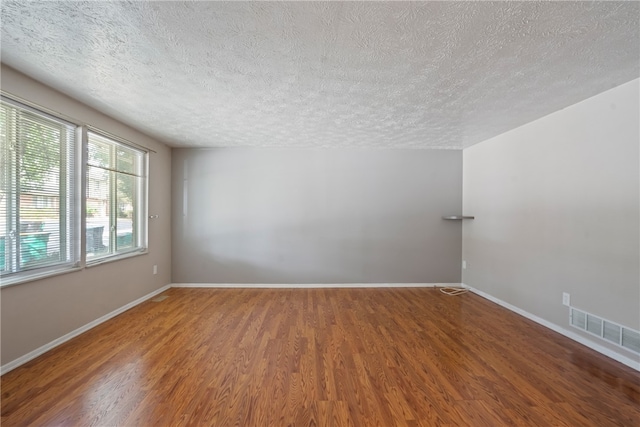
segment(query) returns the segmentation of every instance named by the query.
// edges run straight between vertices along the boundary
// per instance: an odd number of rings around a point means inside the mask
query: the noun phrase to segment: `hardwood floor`
[[[640,374],[473,294],[451,297],[426,288],[384,289],[232,289],[173,289],[166,291],[168,298],[160,302],[148,301],[99,326],[1,377],[2,426],[26,425],[87,426],[168,426],[191,425],[222,426],[575,426],[640,426]]]

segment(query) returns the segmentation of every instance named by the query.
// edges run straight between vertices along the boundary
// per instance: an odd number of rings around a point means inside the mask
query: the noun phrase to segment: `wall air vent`
[[[622,333],[622,347],[627,348],[640,354],[640,333],[629,329],[623,328]]]
[[[570,306],[570,325],[576,328],[587,332],[630,351],[640,354],[640,332],[634,330],[575,308]]]
[[[571,325],[576,327],[580,329],[586,330],[586,313],[576,310],[572,308],[571,311]]]
[[[587,315],[587,331],[600,336],[602,331],[603,321],[603,320],[595,316],[588,314]]]
[[[621,341],[621,333],[622,329],[620,326],[605,321],[603,328],[603,338],[616,344],[619,344]]]

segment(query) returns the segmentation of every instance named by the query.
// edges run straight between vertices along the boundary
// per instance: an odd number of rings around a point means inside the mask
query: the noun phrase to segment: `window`
[[[121,143],[103,135],[90,131],[88,135],[86,181],[86,253],[88,262],[123,253],[146,250],[146,153],[129,145]]]
[[[125,254],[141,253],[146,250],[147,152],[97,131],[89,130],[3,96],[0,104],[0,286],[14,284],[78,268]],[[80,146],[86,154],[86,163],[80,162]],[[84,237],[81,232],[82,214],[86,223]],[[81,144],[81,136],[86,136],[86,145]],[[83,236],[86,240],[83,248],[81,243]]]
[[[63,121],[3,97],[0,104],[0,272],[3,282],[17,280],[25,276],[76,265],[79,260],[79,252],[77,247],[79,223],[78,189],[76,176],[75,125]]]
[[[37,195],[35,196],[34,197],[34,203],[36,208],[44,209],[49,208],[57,208],[57,197]]]

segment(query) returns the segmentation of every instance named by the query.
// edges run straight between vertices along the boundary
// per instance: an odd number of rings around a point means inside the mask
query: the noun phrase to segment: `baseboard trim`
[[[589,339],[555,324],[530,313],[480,290],[474,288],[465,284],[461,285],[472,292],[507,309],[554,331],[583,345],[625,365],[640,372],[640,360],[635,360],[616,352]]]
[[[0,366],[0,376],[28,362],[33,359],[58,346],[93,328],[151,298],[165,291],[171,287],[169,284],[161,288],[135,300],[105,315],[46,344],[4,365]]]
[[[163,292],[172,287],[177,288],[238,288],[263,289],[276,288],[280,289],[305,288],[409,288],[425,287],[429,288],[442,287],[463,287],[480,296],[562,335],[636,370],[640,372],[640,361],[632,359],[603,346],[587,338],[559,326],[484,292],[462,283],[353,283],[331,284],[233,284],[211,283],[174,283],[162,287],[115,310],[73,331],[38,348],[0,367],[0,376],[20,366],[54,348],[145,301]]]
[[[356,283],[300,284],[240,284],[218,283],[174,283],[169,286],[176,288],[222,288],[273,289],[295,289],[300,288],[304,289],[325,288],[406,288],[429,287],[460,287],[460,283]]]

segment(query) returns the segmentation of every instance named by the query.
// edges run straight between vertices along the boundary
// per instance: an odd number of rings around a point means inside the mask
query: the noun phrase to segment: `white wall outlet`
[[[153,274],[156,275],[157,273],[157,265],[153,265]]]
[[[466,260],[463,260],[462,263],[462,269],[466,269],[467,267],[467,265]]]
[[[570,306],[570,294],[565,292],[563,292],[562,295],[562,304],[566,306]]]

